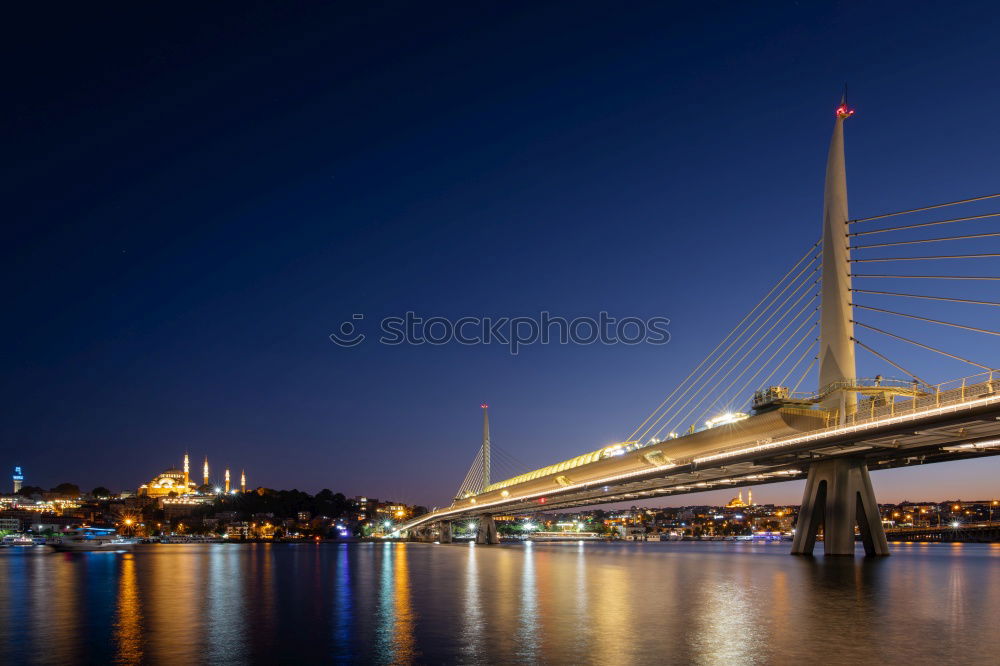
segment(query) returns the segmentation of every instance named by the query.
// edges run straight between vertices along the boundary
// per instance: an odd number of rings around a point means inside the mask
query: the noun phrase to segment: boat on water
[[[59,541],[53,544],[54,548],[58,551],[71,552],[88,552],[101,551],[112,552],[132,549],[134,545],[134,540],[122,538],[114,529],[106,528],[80,527],[61,537]]]
[[[2,546],[32,546],[36,544],[30,536],[19,534],[17,535],[9,535],[2,538]]]
[[[574,541],[588,540],[586,541],[600,540],[601,536],[594,532],[551,532],[540,531],[531,533],[527,540],[534,541]]]

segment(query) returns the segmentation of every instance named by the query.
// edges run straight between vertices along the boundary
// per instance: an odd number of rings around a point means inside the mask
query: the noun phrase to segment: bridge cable
[[[681,404],[679,399],[654,423],[654,427],[661,421],[667,419],[652,436],[657,437],[668,427],[672,425],[679,411],[688,406],[692,401],[701,396],[697,403],[692,407],[681,421],[686,419],[703,404],[705,400],[713,396],[713,392],[734,370],[738,369],[752,351],[765,340],[767,335],[791,312],[790,307],[787,311],[777,310],[763,323],[765,324],[776,314],[780,313],[778,317],[767,331],[760,336],[747,339],[720,367]],[[804,308],[795,314],[786,328],[815,300],[816,294]],[[753,343],[747,351],[737,360],[733,363],[728,363],[738,354],[752,342]],[[712,386],[708,385],[722,370],[726,370],[721,378]],[[796,305],[810,291],[804,291],[792,306]],[[775,338],[758,354],[757,359],[772,344]],[[738,381],[739,377],[748,370],[748,366],[734,381]],[[690,391],[686,391],[682,398]],[[793,296],[795,292],[789,296]]]
[[[813,317],[806,316],[799,325],[758,369],[740,388],[733,392],[732,388],[739,379],[748,369],[753,368],[760,357],[774,342],[780,339],[784,332],[806,309],[805,308],[797,313],[782,330],[775,334],[771,341],[748,365],[738,377],[733,380],[718,396],[714,403],[697,417],[696,423],[706,416],[708,412],[716,409],[720,401],[732,394],[736,399],[749,387],[756,377],[768,368],[771,361],[787,344],[793,341],[803,326],[813,321]],[[789,355],[811,336],[812,330],[819,324],[816,320],[808,332],[798,340]],[[814,302],[819,295],[818,293],[806,304],[806,308]],[[813,308],[813,312],[817,312],[818,308]]]
[[[893,311],[854,303],[850,303],[851,306],[860,308],[908,318],[952,327],[986,334],[1000,336],[1000,332],[984,329],[928,318]]]
[[[853,245],[848,248],[852,250],[860,250],[884,247],[918,244],[948,241],[964,240],[988,237],[995,237],[1000,236],[1000,232],[990,232],[986,233],[924,239],[901,241],[863,245]]]
[[[774,367],[770,374],[762,380],[759,385],[762,387],[766,387],[771,378],[783,367],[793,353],[805,342],[811,339],[817,339],[811,335],[819,325],[818,319],[806,332],[806,334],[798,341]],[[788,370],[788,375],[792,372],[804,356]],[[744,385],[737,393],[738,394],[745,390],[748,385]],[[752,401],[752,397],[744,403],[744,407]],[[806,347],[805,353],[808,353],[810,347]],[[809,319],[805,319],[804,323],[808,323]],[[782,382],[781,386],[787,385]],[[787,342],[782,345],[783,348]]]
[[[967,304],[990,306],[1000,306],[1000,302],[990,301],[981,301],[948,297],[942,297],[883,291],[859,289],[851,288],[850,292],[884,295],[888,295],[913,298],[922,299],[943,301]]]
[[[958,280],[993,281],[1000,280],[1000,277],[994,276],[956,276],[934,275],[902,275],[880,274],[861,274],[851,273],[848,277],[857,278],[883,278],[906,279],[943,279]]]
[[[791,393],[797,392],[799,386],[815,365],[819,358],[818,354],[813,357],[803,374],[792,388]],[[786,383],[791,374],[798,366],[805,357],[809,350],[807,349],[802,356],[783,378],[780,385],[787,385]]]
[[[880,258],[858,259],[849,259],[848,261],[852,263],[886,262],[901,261],[931,260],[954,259],[989,258],[1000,257],[1000,253],[984,253],[982,254],[952,255],[922,256],[890,258],[886,257]]]
[[[677,386],[625,440],[631,441],[636,435],[692,377],[726,342],[763,304],[769,300],[771,296],[778,288],[798,267],[804,261],[812,254],[816,247],[821,246],[821,240],[813,244],[807,251],[793,266],[772,288],[715,347]],[[814,263],[817,257],[815,255],[809,263]]]
[[[508,471],[500,471],[504,475],[504,479],[496,478],[492,480],[495,482],[517,476],[532,469],[530,466],[502,450],[491,443],[491,452],[499,455],[494,461],[500,464],[500,467],[504,468]]]
[[[788,379],[792,374],[810,354],[816,352],[812,346],[808,345],[803,352],[795,362],[788,370],[782,380],[778,382],[777,386],[789,386],[787,383]],[[814,354],[812,360],[794,386],[790,390],[790,394],[794,395],[798,391],[798,387],[808,374],[819,357]],[[742,404],[742,409],[745,409],[751,405],[753,395]],[[818,338],[814,337],[812,342],[818,342]],[[796,350],[801,342],[796,345]],[[807,335],[806,340],[809,339]]]
[[[847,236],[852,237],[883,233],[938,225],[968,221],[972,221],[1000,216],[1000,212],[984,214],[947,219],[885,228],[848,233]]]
[[[1000,197],[1000,193],[996,194],[987,195],[961,200],[932,205],[914,209],[889,213],[863,218],[848,220],[847,224],[859,223],[901,215],[925,211],[945,207],[990,199]]]
[[[914,374],[870,347],[866,345],[856,338],[852,336],[851,340],[873,354],[892,365],[894,367],[908,375],[918,382],[928,387],[932,386]]]
[[[940,354],[951,358],[992,372],[994,369],[989,366],[969,360],[964,358],[944,351],[931,346],[884,330],[856,320],[852,320],[853,324],[860,326],[885,335]]]
[[[781,313],[779,317],[763,335],[767,335],[784,317],[786,313],[782,310],[791,298],[804,286],[810,286],[818,281],[808,282],[812,275],[810,274],[801,282],[794,289],[768,316],[740,345],[729,357],[722,361],[722,363],[708,378],[703,384],[698,385],[692,384],[656,419],[638,438],[640,440],[648,434],[662,421],[667,417],[670,416],[672,420],[676,410],[682,409],[708,388],[708,382],[711,382],[722,370],[726,368],[728,363],[749,344],[753,341],[753,344],[747,352],[735,363],[737,367],[755,347],[760,344],[763,336],[759,339],[755,337],[765,325],[773,319],[776,314]],[[701,373],[696,381],[698,381],[722,358],[720,357]],[[677,406],[678,402],[690,393],[695,386],[697,387],[687,400],[681,405]],[[799,297],[792,307],[804,296],[810,292],[804,291]],[[737,342],[738,338],[726,348],[726,353]],[[731,368],[723,375],[723,379],[731,373],[733,368]],[[765,309],[754,321],[760,318],[766,311]],[[656,432],[662,432],[666,424]],[[695,408],[703,402],[704,398],[702,399]],[[817,266],[812,272],[819,270]],[[783,293],[788,287],[781,291]]]
[[[499,457],[499,461],[501,461],[513,469],[516,469],[522,467],[527,468],[528,466],[518,459],[501,449],[491,442],[491,452],[496,452]]]
[[[676,420],[672,420],[663,426],[657,433],[658,434],[671,423],[675,425],[688,419],[704,402],[707,398],[711,396],[711,392],[715,391],[718,387],[734,370],[740,366],[746,358],[774,329],[786,316],[788,312],[783,312],[752,346],[744,353],[742,357],[733,364],[720,379],[720,380],[711,387],[702,389],[694,395],[683,405],[678,409],[683,409],[693,399],[700,393],[707,391],[707,393],[697,402],[693,408],[686,413],[684,417]],[[809,294],[809,290],[803,292],[790,307],[795,307],[802,298]],[[818,293],[813,296],[813,298],[806,304],[807,308],[818,296]],[[745,368],[737,377],[735,381],[739,379],[746,372]],[[799,311],[794,315],[793,320],[799,316],[802,311]],[[761,353],[767,349],[766,346],[761,352]],[[811,284],[815,284],[819,281],[815,281]],[[773,344],[773,338],[771,343],[767,345]],[[760,355],[759,353],[757,359]],[[750,363],[755,362],[755,360]]]
[[[754,336],[772,319],[795,293],[804,286],[809,284],[808,279],[812,277],[809,275],[805,281],[799,283],[789,295],[768,315],[766,320],[744,339],[735,352],[727,358],[723,359],[724,355],[746,334],[746,330],[740,333],[726,348],[721,355],[712,362],[694,381],[698,383],[706,374],[721,361],[722,363],[709,377],[704,384],[690,383],[669,407],[661,411],[655,421],[650,425],[636,439],[641,440],[666,417],[670,414],[676,404],[686,396],[694,389],[694,394],[679,408],[682,408],[703,391],[708,381],[712,380],[719,372],[725,368],[727,363],[747,345],[754,340]],[[751,323],[752,325],[771,309],[772,303],[767,306]],[[778,298],[790,287],[791,283],[778,294]],[[812,272],[819,270],[817,265]],[[629,439],[634,439],[634,433]],[[756,342],[753,347],[760,343]]]
[[[482,448],[480,447],[456,495],[457,497],[461,497],[467,493],[478,494],[482,489]]]

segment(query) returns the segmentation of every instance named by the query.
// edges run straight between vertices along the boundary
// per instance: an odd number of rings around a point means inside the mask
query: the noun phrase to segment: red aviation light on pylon
[[[488,404],[484,402],[484,403],[481,404],[481,408],[485,409],[488,408]]]
[[[837,118],[845,119],[849,117],[855,113],[855,109],[849,109],[846,102],[838,106],[835,113]]]

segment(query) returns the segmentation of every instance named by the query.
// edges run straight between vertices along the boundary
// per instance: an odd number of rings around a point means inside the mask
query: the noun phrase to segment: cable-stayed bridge
[[[838,108],[827,163],[822,235],[684,380],[621,442],[546,466],[497,480],[491,466],[495,458],[510,465],[518,462],[491,444],[485,403],[482,445],[452,504],[401,524],[390,536],[411,535],[449,542],[452,521],[477,517],[479,543],[499,543],[492,516],[665,496],[807,478],[792,548],[793,554],[811,554],[820,525],[827,555],[853,555],[856,526],[868,555],[887,555],[889,551],[868,470],[941,462],[1000,454],[1000,374],[996,363],[1000,330],[994,284],[1000,279],[999,213],[979,208],[1000,203],[999,193],[854,219],[848,216],[843,124],[853,113],[843,101]],[[922,353],[965,369],[960,378],[942,381],[915,374],[915,359]],[[859,377],[855,355],[860,349],[878,371]],[[914,246],[949,247],[939,252],[913,255]],[[936,232],[959,224],[960,233],[948,236]],[[868,268],[887,264],[901,266],[899,272]],[[963,335],[988,341],[973,345]],[[933,304],[932,314],[918,306]]]

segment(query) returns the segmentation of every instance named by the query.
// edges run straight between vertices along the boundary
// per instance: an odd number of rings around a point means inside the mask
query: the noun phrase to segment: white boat
[[[3,537],[2,543],[6,546],[31,546],[35,545],[33,539],[25,535],[18,534],[20,535],[10,535]]]
[[[540,531],[531,533],[527,540],[534,541],[570,541],[593,540],[600,540],[600,535],[594,532],[552,532]]]
[[[132,540],[122,538],[112,529],[83,527],[75,530],[62,537],[54,546],[57,551],[74,552],[87,552],[102,551],[111,552],[125,550],[131,550],[134,544]]]

